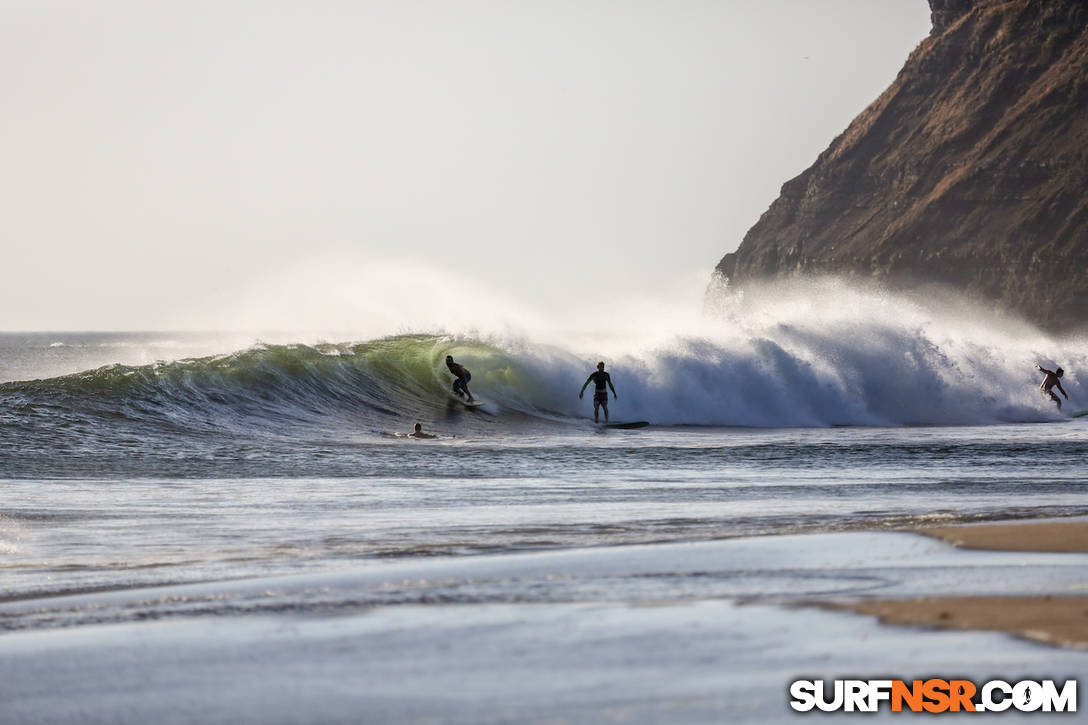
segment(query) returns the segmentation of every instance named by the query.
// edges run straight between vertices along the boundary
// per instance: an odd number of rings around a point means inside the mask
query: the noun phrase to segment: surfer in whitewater
[[[595,423],[599,423],[599,408],[603,407],[606,424],[609,420],[608,403],[608,388],[612,389],[613,399],[619,399],[608,372],[604,372],[605,364],[602,360],[597,365],[597,370],[589,375],[579,394],[579,399],[583,398],[584,392],[589,383],[593,382],[595,386],[593,401]]]
[[[471,379],[471,375],[468,369],[454,361],[452,355],[446,355],[446,365],[455,377],[452,387],[452,393],[458,397],[463,398],[467,396],[467,400],[471,402],[474,398],[468,389],[467,384]]]
[[[1057,367],[1054,371],[1047,370],[1036,364],[1035,368],[1046,375],[1040,385],[1040,390],[1054,402],[1055,402],[1060,412],[1062,405],[1062,401],[1052,390],[1055,386],[1061,393],[1068,400],[1069,397],[1062,387],[1060,380],[1064,375],[1064,371],[1061,367]]]

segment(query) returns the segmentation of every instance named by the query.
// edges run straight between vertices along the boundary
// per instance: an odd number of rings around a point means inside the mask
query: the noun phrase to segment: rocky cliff
[[[801,274],[858,275],[900,288],[936,283],[954,287],[1054,329],[1088,326],[1088,4],[1085,0],[930,0],[933,27],[888,89],[852,122],[807,171],[783,185],[780,196],[747,234],[736,252],[724,256],[715,271],[734,288],[752,281]]]

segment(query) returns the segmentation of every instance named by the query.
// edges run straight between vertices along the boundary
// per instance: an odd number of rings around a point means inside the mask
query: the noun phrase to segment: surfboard
[[[479,398],[475,398],[470,401],[464,398],[462,398],[450,393],[449,397],[451,400],[459,403],[470,409],[484,405],[484,401]]]
[[[1084,410],[1076,412],[1069,414],[1074,418],[1078,418],[1088,416],[1088,410]]]
[[[635,429],[645,427],[649,425],[649,422],[645,421],[635,421],[631,422],[609,423],[604,424],[604,427],[615,429]]]

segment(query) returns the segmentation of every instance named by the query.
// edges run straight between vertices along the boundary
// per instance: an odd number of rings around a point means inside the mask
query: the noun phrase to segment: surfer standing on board
[[[1068,396],[1062,386],[1060,380],[1064,374],[1063,368],[1059,367],[1054,371],[1047,370],[1036,364],[1035,368],[1046,375],[1045,376],[1040,386],[1041,391],[1057,404],[1059,411],[1061,410],[1062,402],[1052,390],[1055,386],[1068,401]]]
[[[589,375],[579,394],[579,398],[582,399],[586,388],[591,381],[595,383],[595,388],[593,400],[595,424],[599,422],[599,408],[603,406],[606,424],[609,420],[608,403],[608,393],[606,387],[611,389],[615,400],[618,398],[609,374],[603,370],[606,364],[602,361],[597,364],[597,370]]]
[[[455,377],[452,388],[452,393],[459,397],[466,397],[470,402],[474,400],[473,396],[468,389],[467,384],[471,379],[471,375],[468,369],[454,361],[452,355],[446,355],[446,365]]]

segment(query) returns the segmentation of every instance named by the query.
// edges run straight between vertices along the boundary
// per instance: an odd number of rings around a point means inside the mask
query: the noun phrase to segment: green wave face
[[[469,369],[472,375],[470,388],[485,389],[495,393],[511,390],[523,390],[528,388],[525,371],[521,370],[512,356],[497,346],[480,341],[442,336],[418,335],[403,335],[352,345],[352,353],[359,365],[365,367],[374,377],[385,385],[415,399],[430,402],[443,399],[452,386],[453,378],[445,363],[446,355],[452,355],[456,361]]]
[[[0,385],[0,395],[12,422],[24,422],[30,414],[49,427],[112,423],[146,424],[172,424],[184,429],[272,430],[287,434],[300,425],[358,429],[404,426],[410,420],[433,420],[447,412],[452,376],[444,362],[449,354],[473,371],[472,390],[492,402],[532,387],[514,359],[500,348],[480,341],[433,335],[400,335],[353,344],[261,345],[235,353],[139,366],[114,365],[56,378]],[[526,409],[525,397],[517,393],[510,401],[515,408]]]

